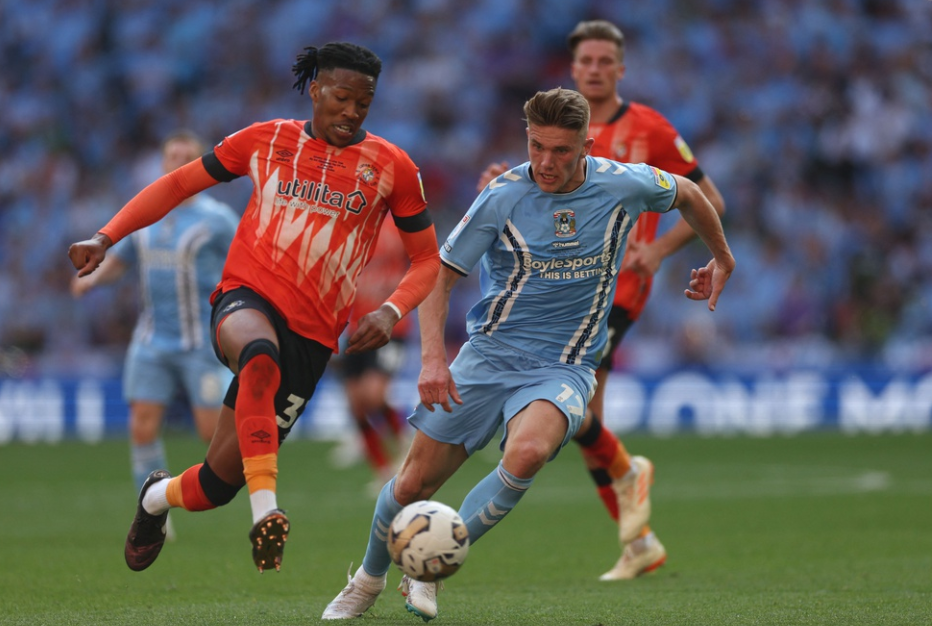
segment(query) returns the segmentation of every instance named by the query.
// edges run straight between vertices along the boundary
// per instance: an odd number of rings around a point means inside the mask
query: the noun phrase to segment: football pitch
[[[619,556],[614,526],[602,509],[574,445],[544,469],[517,509],[472,549],[463,570],[448,580],[439,596],[440,615],[431,625],[531,624],[536,625],[853,625],[932,624],[932,437],[931,433],[851,437],[833,433],[818,433],[786,438],[627,437],[629,451],[650,457],[656,464],[652,525],[670,553],[665,568],[631,582],[598,582]],[[373,505],[364,488],[371,476],[364,465],[338,471],[328,463],[333,443],[299,440],[286,442],[280,458],[279,501],[291,517],[292,529],[281,572],[256,573],[250,557],[248,499],[243,491],[227,508],[203,513],[173,512],[178,539],[167,544],[158,561],[143,573],[130,572],[123,561],[122,547],[135,507],[125,443],[38,445],[12,444],[0,448],[0,625],[302,625],[319,623],[322,610],[345,584],[347,568],[363,556]],[[494,446],[472,459],[434,498],[457,507],[470,486],[495,466],[498,450]],[[385,593],[359,623],[419,625],[420,619],[406,612],[396,587],[401,576],[393,567]],[[203,445],[177,433],[166,441],[173,473],[201,460]]]

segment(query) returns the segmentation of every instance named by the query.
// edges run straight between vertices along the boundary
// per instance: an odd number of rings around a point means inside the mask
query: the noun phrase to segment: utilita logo
[[[279,181],[277,192],[280,196],[286,196],[319,205],[325,205],[344,209],[357,214],[363,210],[368,204],[365,196],[361,191],[356,190],[347,195],[337,191],[332,191],[329,185],[296,178],[288,182]]]

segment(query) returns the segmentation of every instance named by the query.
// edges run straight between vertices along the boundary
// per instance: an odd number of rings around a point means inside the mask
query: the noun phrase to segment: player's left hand
[[[647,278],[654,275],[659,269],[663,260],[662,256],[653,244],[639,241],[629,238],[627,241],[626,248],[621,268],[622,271],[631,271],[636,273],[643,278]]]
[[[397,314],[390,306],[382,305],[381,307],[365,315],[360,319],[356,330],[349,339],[344,354],[354,354],[379,348],[389,343],[394,325],[400,320]]]
[[[716,307],[718,298],[733,270],[734,265],[729,269],[720,264],[713,258],[706,267],[692,270],[688,289],[684,292],[687,298],[694,300],[709,300],[708,309],[713,312]]]

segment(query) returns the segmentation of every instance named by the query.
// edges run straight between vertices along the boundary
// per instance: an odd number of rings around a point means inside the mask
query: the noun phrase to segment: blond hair
[[[524,104],[525,121],[530,125],[539,126],[549,126],[578,131],[581,136],[586,137],[590,116],[590,111],[588,102],[579,92],[560,87],[542,92],[538,92]]]

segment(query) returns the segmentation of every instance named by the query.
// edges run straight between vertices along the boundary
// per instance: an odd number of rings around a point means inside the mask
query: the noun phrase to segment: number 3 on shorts
[[[288,417],[276,416],[277,425],[281,428],[286,429],[291,427],[298,417],[300,409],[305,403],[305,399],[290,393],[287,400],[292,404],[282,412]]]

